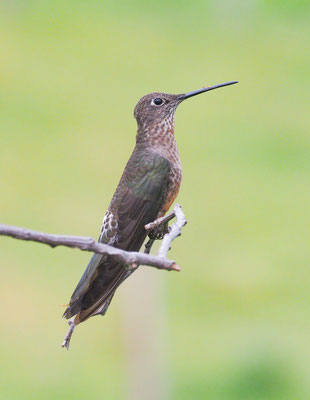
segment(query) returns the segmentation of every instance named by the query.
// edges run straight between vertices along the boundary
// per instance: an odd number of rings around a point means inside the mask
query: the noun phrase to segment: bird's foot
[[[169,221],[166,222],[153,229],[148,232],[148,236],[150,239],[157,240],[162,240],[164,236],[168,233],[169,233],[170,229],[168,225]]]

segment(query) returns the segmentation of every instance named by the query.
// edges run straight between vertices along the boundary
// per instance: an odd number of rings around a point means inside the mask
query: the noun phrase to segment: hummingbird
[[[103,219],[99,242],[129,251],[139,251],[147,235],[145,225],[166,214],[178,194],[182,178],[182,171],[180,158],[174,133],[175,117],[175,112],[178,106],[185,100],[205,92],[237,83],[237,81],[231,81],[203,88],[183,94],[171,94],[156,92],[145,95],[138,102],[134,110],[134,116],[137,122],[136,144],[124,170],[106,213]],[[118,287],[134,271],[129,271],[111,256],[100,254],[94,254],[71,297],[69,305],[62,316],[67,319],[74,317],[69,323],[70,328],[62,346],[68,348],[71,336],[75,326],[93,316],[105,314]],[[156,238],[155,231],[152,236]]]

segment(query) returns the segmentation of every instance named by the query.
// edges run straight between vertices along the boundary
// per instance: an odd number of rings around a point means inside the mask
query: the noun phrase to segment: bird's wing
[[[135,251],[139,250],[146,236],[145,225],[157,218],[158,213],[163,203],[166,192],[167,181],[170,169],[170,164],[167,159],[155,153],[151,153],[143,157],[136,168],[130,173],[126,180],[126,190],[119,205],[118,212],[118,228],[117,247],[131,251]]]
[[[104,219],[103,229],[100,237],[101,241],[129,251],[138,251],[143,243],[146,236],[144,225],[156,219],[165,195],[165,190],[170,168],[169,161],[156,153],[134,152],[129,161],[109,208],[108,217]],[[64,315],[67,319],[79,312],[79,322],[83,321],[96,312],[104,303],[109,295],[114,292],[117,287],[124,279],[127,272],[123,265],[117,262],[111,257],[98,254],[94,254],[70,300],[70,304]]]

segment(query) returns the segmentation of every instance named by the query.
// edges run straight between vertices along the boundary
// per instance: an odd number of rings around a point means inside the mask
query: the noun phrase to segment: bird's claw
[[[149,231],[148,236],[150,239],[157,240],[162,240],[165,235],[170,232],[170,228],[168,225],[168,220],[167,222],[161,225],[156,228]]]

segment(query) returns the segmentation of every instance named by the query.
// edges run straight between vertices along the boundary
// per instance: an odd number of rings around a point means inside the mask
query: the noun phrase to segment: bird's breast
[[[178,194],[180,187],[182,179],[182,171],[180,162],[176,163],[172,163],[171,166],[164,195],[164,199],[163,204],[160,211],[160,215],[158,216],[163,216],[169,209],[172,204],[176,198]]]

